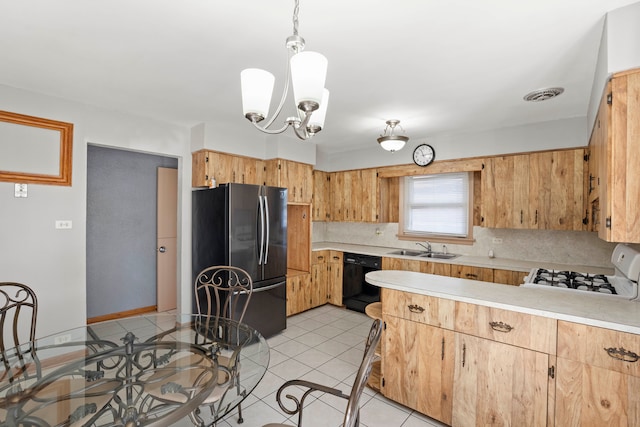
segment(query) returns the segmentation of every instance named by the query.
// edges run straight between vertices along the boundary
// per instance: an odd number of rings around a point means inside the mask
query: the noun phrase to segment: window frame
[[[410,232],[405,232],[405,182],[407,178],[414,178],[417,176],[438,175],[442,175],[445,173],[437,174],[427,174],[402,177],[399,181],[399,220],[397,237],[399,240],[420,241],[429,240],[430,242],[454,244],[468,245],[472,245],[474,241],[473,235],[474,203],[475,173],[468,171],[461,171],[459,172],[446,172],[449,173],[466,173],[468,180],[468,212],[467,237],[457,237],[446,235],[430,233]]]

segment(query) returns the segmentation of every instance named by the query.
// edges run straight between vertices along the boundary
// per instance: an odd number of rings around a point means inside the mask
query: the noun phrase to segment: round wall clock
[[[435,157],[435,153],[434,148],[427,144],[419,144],[415,149],[413,153],[413,159],[415,164],[419,166],[424,167],[432,163]]]

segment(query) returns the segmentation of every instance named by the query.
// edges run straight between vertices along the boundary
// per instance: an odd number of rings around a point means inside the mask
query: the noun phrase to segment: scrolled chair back
[[[0,282],[0,352],[5,355],[6,350],[35,340],[38,304],[35,292],[29,287],[21,283],[9,282]]]
[[[249,274],[241,268],[230,266],[212,266],[201,271],[196,277],[194,287],[196,306],[196,314],[200,316],[196,321],[200,326],[210,331],[217,331],[219,318],[224,318],[242,322],[253,291],[253,283]]]

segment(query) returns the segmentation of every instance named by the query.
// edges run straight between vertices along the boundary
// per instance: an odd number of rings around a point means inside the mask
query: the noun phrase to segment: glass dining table
[[[227,319],[200,316],[152,315],[108,321],[64,331],[2,352],[0,378],[0,426],[168,426],[188,416],[194,424],[215,422],[237,407],[255,388],[267,371],[269,360],[269,347],[260,333],[250,326]]]

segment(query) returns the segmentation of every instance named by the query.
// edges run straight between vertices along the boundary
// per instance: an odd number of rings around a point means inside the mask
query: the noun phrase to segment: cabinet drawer
[[[556,354],[556,347],[557,320],[553,319],[516,312],[461,302],[456,302],[455,313],[455,330],[463,333],[525,348],[549,354]]]
[[[382,309],[383,315],[389,315],[421,323],[432,325],[447,329],[453,329],[453,317],[455,306],[455,301],[434,297],[382,288]]]
[[[342,263],[343,261],[343,252],[334,250],[330,250],[329,253],[328,257],[327,262],[336,263]]]
[[[312,264],[323,264],[329,262],[330,252],[332,252],[333,251],[325,250],[318,250],[312,252]]]
[[[627,374],[636,377],[640,377],[640,336],[633,334],[563,321],[558,321],[558,357],[581,362],[588,365],[595,366]]]

